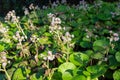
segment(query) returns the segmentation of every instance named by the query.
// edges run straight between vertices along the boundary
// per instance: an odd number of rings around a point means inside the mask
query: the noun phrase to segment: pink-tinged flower
[[[109,31],[109,33],[113,33],[113,31]]]
[[[62,0],[61,3],[66,3],[67,1],[66,0]]]
[[[7,63],[5,62],[3,62],[2,65],[2,67],[6,67]]]
[[[53,60],[55,59],[55,55],[52,54],[52,51],[48,51],[48,57],[47,55],[48,60],[52,61]]]
[[[119,36],[118,33],[114,33],[113,36],[117,36],[115,37]]]
[[[49,17],[47,18],[51,18],[55,15],[51,13],[50,13],[46,15]]]
[[[26,8],[25,7],[24,14],[27,15],[29,14],[29,10]]]
[[[114,41],[118,41],[119,39],[119,37],[114,37]]]
[[[32,4],[34,3],[30,4],[29,8],[30,10],[35,9],[34,5]]]

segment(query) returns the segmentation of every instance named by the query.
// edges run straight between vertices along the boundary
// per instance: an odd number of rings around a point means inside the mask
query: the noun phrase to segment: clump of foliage
[[[25,16],[21,17],[16,16],[15,10],[11,11],[6,15],[5,20],[0,22],[0,57],[0,80],[57,80],[96,80],[109,79],[120,80],[120,68],[119,70],[120,64],[120,46],[119,48],[120,42],[119,38],[120,22],[119,24],[120,18],[120,8],[118,3],[110,3],[99,1],[94,2],[94,4],[88,4],[84,1],[80,1],[80,4],[76,6],[69,6],[63,1],[62,3],[56,2],[49,6],[45,6],[41,9],[36,6],[32,4],[28,8],[24,8]]]

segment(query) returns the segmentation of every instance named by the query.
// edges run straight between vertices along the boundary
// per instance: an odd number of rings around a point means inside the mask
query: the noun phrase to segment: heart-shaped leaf
[[[116,70],[113,74],[113,76],[114,80],[120,80],[120,69],[118,70]]]
[[[26,78],[27,77],[23,74],[24,72],[23,68],[19,68],[14,72],[13,76],[13,80],[25,80]]]
[[[4,49],[4,46],[0,45],[0,51],[1,53]]]
[[[78,65],[81,66],[86,65],[86,64],[89,60],[89,58],[86,54],[79,52],[75,53],[74,53],[70,55],[70,61],[74,64],[78,66]]]
[[[115,55],[116,60],[119,62],[120,62],[120,52],[117,52]]]
[[[96,40],[93,44],[93,49],[96,51],[102,51],[106,49],[109,45],[109,42],[105,40]]]
[[[62,73],[63,73],[67,70],[73,70],[77,67],[72,63],[70,62],[66,62],[62,64],[58,67],[58,71]]]
[[[88,72],[92,73],[91,74],[91,78],[93,79],[98,77],[102,75],[106,72],[107,68],[106,69],[105,65],[96,65],[92,66],[89,66],[86,68]]]

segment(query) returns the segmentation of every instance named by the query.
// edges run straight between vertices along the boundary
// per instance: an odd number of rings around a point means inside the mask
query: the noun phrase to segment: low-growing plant
[[[62,1],[62,3],[58,2],[58,1],[53,3],[48,6],[45,6],[41,9],[33,4],[30,5],[29,8],[24,8],[25,16],[20,17],[16,16],[15,10],[8,12],[5,18],[5,20],[0,22],[0,76],[0,80],[74,80],[108,80],[106,79],[112,80],[112,79],[116,80],[120,80],[119,76],[120,72],[119,68],[120,66],[120,60],[119,33],[120,28],[119,27],[119,21],[120,17],[119,8],[119,3],[109,3],[101,1],[95,1],[94,4],[88,4],[83,0],[76,6],[70,6],[65,3],[67,1]]]

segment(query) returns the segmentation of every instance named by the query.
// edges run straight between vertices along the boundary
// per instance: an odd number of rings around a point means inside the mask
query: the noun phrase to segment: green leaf
[[[109,45],[109,42],[105,40],[96,40],[93,44],[93,49],[96,51],[102,51],[106,49]]]
[[[96,59],[100,59],[104,58],[104,54],[100,53],[97,53],[93,55],[93,58]]]
[[[83,67],[77,67],[77,68],[73,70],[73,74],[74,76],[79,75],[83,75],[83,69],[84,71]]]
[[[90,57],[93,56],[94,52],[92,50],[89,50],[85,51],[85,53],[86,54]]]
[[[89,66],[87,67],[87,71],[91,73],[97,73],[98,72],[98,68],[100,68],[96,65],[94,66]]]
[[[120,80],[120,69],[118,70],[116,70],[113,74],[113,79],[116,80]]]
[[[87,76],[90,76],[90,72],[86,71],[83,71],[83,74]]]
[[[97,40],[95,41],[93,46],[97,46],[104,47],[109,45],[108,41],[104,40]]]
[[[105,74],[104,75],[108,80],[113,79],[113,71],[111,70],[107,70]]]
[[[0,45],[0,51],[1,53],[4,49],[4,46]]]
[[[114,24],[110,21],[105,21],[105,25],[110,26],[112,26]]]
[[[92,73],[91,74],[91,78],[93,79],[99,77],[105,73],[107,69],[104,65],[96,65],[92,66],[89,66],[86,68],[88,72]]]
[[[71,62],[76,65],[79,66],[77,65],[81,66],[86,65],[89,60],[89,58],[86,54],[79,52],[78,53],[74,53],[70,55],[70,62]]]
[[[24,74],[25,69],[24,71],[23,68],[19,68],[14,72],[13,77],[13,79],[11,80],[25,80],[26,78],[26,76]]]
[[[40,44],[43,44],[41,45],[46,44],[50,44],[51,43],[48,38],[49,37],[43,37],[39,39]]]
[[[37,73],[36,73],[32,75],[31,74],[30,80],[43,80],[43,77],[42,77],[44,73],[44,69],[42,68],[40,68]]]
[[[53,77],[52,75],[52,80],[62,80],[62,74],[59,72],[54,72]]]
[[[110,69],[114,69],[113,70],[117,68],[119,65],[119,61],[118,63],[114,56],[110,55],[109,58],[109,63]]]
[[[65,80],[70,80],[74,77],[68,72],[64,72],[62,75],[62,79]]]
[[[43,80],[41,75],[39,79],[38,77],[37,79],[36,74],[32,74],[34,75],[31,75],[30,79],[33,80]]]
[[[9,22],[9,25],[14,28],[15,27],[17,26],[13,23]]]
[[[58,62],[63,63],[66,61],[64,57],[59,57],[57,58]]]
[[[77,67],[72,63],[70,62],[66,62],[62,64],[58,67],[58,71],[62,73],[63,73],[67,70],[73,70]]]
[[[83,75],[77,75],[73,77],[72,80],[87,80],[85,76]]]
[[[117,52],[115,55],[116,60],[119,62],[120,62],[120,52]]]
[[[86,37],[87,36],[83,37],[83,39],[82,40],[88,43],[92,42],[91,41],[91,39]]]
[[[81,47],[85,48],[89,48],[92,47],[90,42],[86,41],[81,41],[83,42],[80,42]]]

